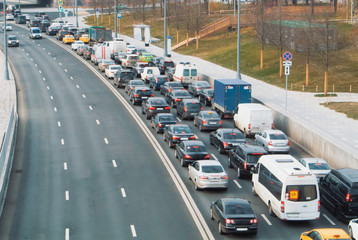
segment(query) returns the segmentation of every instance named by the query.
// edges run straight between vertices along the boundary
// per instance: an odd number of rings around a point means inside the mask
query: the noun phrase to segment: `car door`
[[[185,147],[184,142],[180,142],[180,143],[176,145],[177,155],[178,153],[178,158],[181,159],[184,155],[184,149]]]
[[[217,145],[219,141],[220,135],[221,137],[220,130],[216,130],[211,136],[212,136],[212,142],[214,146],[218,146]]]
[[[219,220],[221,219],[221,216],[223,211],[223,207],[222,200],[220,199],[216,201],[213,206],[214,206],[213,209],[213,213],[214,219]]]
[[[232,164],[234,167],[235,168],[239,168],[240,161],[239,158],[238,152],[240,151],[238,146],[233,152],[231,160]]]
[[[197,162],[192,163],[194,164],[189,165],[188,170],[189,168],[188,173],[189,171],[189,176],[192,180],[194,182],[197,176],[198,167],[199,163]]]

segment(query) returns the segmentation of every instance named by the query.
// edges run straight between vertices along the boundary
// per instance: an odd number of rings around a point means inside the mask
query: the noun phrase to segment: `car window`
[[[165,100],[161,99],[156,99],[154,100],[150,100],[150,104],[155,105],[162,106],[166,106],[167,104]]]
[[[188,102],[186,105],[187,108],[193,110],[199,110],[200,112],[201,108],[201,104],[196,102]]]
[[[200,169],[200,167],[199,163],[196,162],[194,165],[194,167],[198,172]]]
[[[148,69],[147,72],[147,74],[152,74],[153,73],[152,69]]]
[[[220,199],[216,201],[216,206],[217,206],[219,210],[223,211],[223,207],[222,202]]]
[[[176,121],[174,116],[161,116],[160,118],[159,116],[159,121],[171,121],[175,122]]]
[[[194,145],[192,146],[187,146],[186,148],[187,152],[193,152],[191,153],[200,152],[206,152],[206,150],[205,146],[198,145]]]
[[[309,169],[314,170],[330,170],[330,168],[328,164],[324,163],[309,163],[308,166],[309,164]]]
[[[197,76],[197,70],[195,69],[191,69],[191,75],[192,77]]]
[[[203,117],[206,119],[220,118],[218,114],[216,114],[218,113],[214,111],[212,112],[203,112]]]
[[[220,166],[202,166],[202,172],[205,173],[220,173],[224,172],[223,168]]]
[[[284,134],[276,133],[274,134],[269,134],[270,139],[273,140],[287,140],[286,136]]]
[[[240,133],[236,132],[231,132],[229,133],[225,133],[223,134],[223,138],[228,140],[243,139],[244,139],[244,137],[240,131]]]
[[[174,96],[192,96],[186,91],[178,91],[172,94],[176,95]]]
[[[291,201],[311,201],[317,199],[317,194],[316,185],[287,185],[286,190],[286,195],[285,193],[286,199],[287,199]]]
[[[183,76],[189,76],[189,69],[184,69],[183,74]]]
[[[248,154],[247,157],[247,159],[246,159],[248,163],[257,163],[259,159],[262,155],[258,155]]]
[[[174,128],[173,131],[175,134],[182,134],[191,133],[191,129],[187,126],[180,126],[178,127],[172,127]]]
[[[225,213],[228,214],[254,214],[252,208],[247,204],[229,204],[225,206]]]

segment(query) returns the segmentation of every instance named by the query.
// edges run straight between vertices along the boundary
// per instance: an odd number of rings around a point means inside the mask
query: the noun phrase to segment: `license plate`
[[[157,108],[157,110],[163,110],[163,108]]]
[[[216,124],[216,122],[209,122],[209,124]]]
[[[142,99],[147,99],[149,97],[142,97]]]
[[[240,231],[247,231],[249,229],[247,228],[238,228],[235,230]]]
[[[233,146],[238,146],[240,144],[238,143],[232,143]]]
[[[188,140],[188,138],[181,138],[181,140]]]
[[[278,147],[285,146],[285,144],[280,144],[282,143],[278,144],[275,144],[275,146],[280,146]]]

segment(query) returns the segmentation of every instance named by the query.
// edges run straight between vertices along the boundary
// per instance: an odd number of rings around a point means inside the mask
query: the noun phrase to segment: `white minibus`
[[[320,204],[319,189],[316,177],[313,175],[306,169],[294,158],[290,155],[264,155],[259,160],[256,168],[253,172],[252,179],[252,191],[254,195],[258,195],[267,206],[268,206],[270,215],[275,216],[283,220],[295,221],[320,219]]]

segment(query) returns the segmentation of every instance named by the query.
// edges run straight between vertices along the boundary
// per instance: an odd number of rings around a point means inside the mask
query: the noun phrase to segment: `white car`
[[[5,27],[6,31],[12,31],[12,26],[10,24],[6,24],[6,29]]]
[[[118,71],[122,69],[120,65],[109,65],[105,67],[105,74],[109,79],[113,79],[115,75]]]
[[[222,188],[226,190],[228,187],[228,176],[220,162],[215,160],[199,160],[194,162],[188,166],[188,170],[189,178],[193,181],[195,186],[195,190],[198,190],[206,188]]]
[[[358,219],[353,219],[349,222],[348,229],[348,233],[349,235],[353,240],[358,239]]]
[[[6,16],[6,20],[13,21],[14,20],[14,16],[11,14],[7,14]]]
[[[132,54],[135,50],[136,52],[136,47],[133,45],[127,45],[126,50],[127,53]]]
[[[278,130],[263,130],[255,135],[256,143],[258,145],[263,147],[267,152],[272,153],[289,153],[290,147],[290,142],[286,136],[282,131]]]
[[[331,170],[329,166],[325,160],[318,158],[301,158],[300,160],[299,158],[299,162],[307,169],[319,179],[322,177],[326,176]]]
[[[74,42],[73,42],[71,46],[72,50],[76,51],[79,46],[81,46],[85,45],[83,41],[76,41]]]

